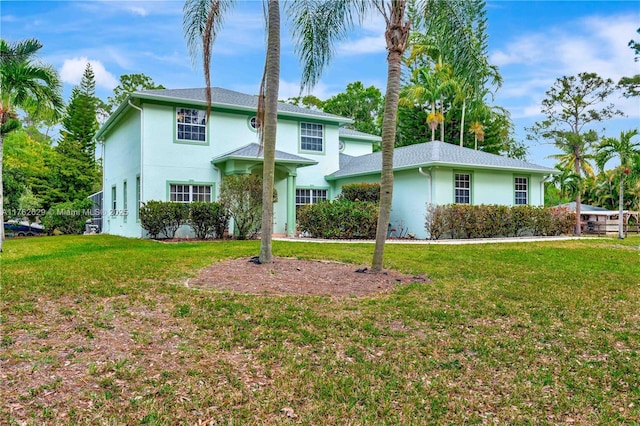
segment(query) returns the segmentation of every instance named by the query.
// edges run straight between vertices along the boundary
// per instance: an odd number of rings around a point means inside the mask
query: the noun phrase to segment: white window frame
[[[300,125],[300,150],[302,151],[320,153],[324,152],[324,124],[301,122]]]
[[[514,205],[527,205],[529,202],[529,178],[522,176],[518,176],[514,178]]]
[[[454,203],[459,204],[472,204],[472,190],[471,192],[472,184],[472,177],[471,173],[454,173]]]
[[[295,195],[295,203],[296,209],[299,207],[304,205],[315,204],[322,201],[326,201],[328,198],[328,189],[302,188],[297,188]],[[304,195],[301,193],[304,192]]]
[[[212,200],[212,184],[200,184],[178,183],[169,183],[169,201],[173,202],[190,203],[198,201],[211,202]]]
[[[201,144],[207,144],[207,126],[206,111],[194,108],[176,107],[176,140],[181,142]]]

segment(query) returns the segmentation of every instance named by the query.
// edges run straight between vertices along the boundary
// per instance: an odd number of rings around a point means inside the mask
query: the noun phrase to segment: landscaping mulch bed
[[[253,294],[283,295],[288,294],[336,296],[340,297],[363,296],[390,291],[400,285],[431,282],[428,278],[422,275],[417,276],[390,270],[386,270],[376,273],[366,267],[336,262],[305,260],[277,257],[272,264],[256,264],[256,258],[241,258],[217,262],[201,270],[198,276],[187,281],[186,286],[194,288],[207,288]]]

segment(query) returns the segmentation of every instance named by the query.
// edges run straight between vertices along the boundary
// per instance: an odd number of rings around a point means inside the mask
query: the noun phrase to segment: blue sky
[[[203,87],[204,81],[200,63],[193,64],[189,57],[182,29],[182,1],[4,1],[0,2],[0,36],[13,41],[35,36],[44,44],[40,57],[57,68],[65,85],[65,99],[79,81],[87,61],[91,62],[96,76],[98,96],[107,99],[121,74],[144,73],[168,88]],[[540,102],[557,77],[593,71],[617,82],[621,77],[640,73],[640,62],[634,62],[632,50],[627,47],[628,40],[640,38],[635,31],[640,25],[640,1],[503,1],[487,0],[490,62],[498,66],[505,82],[495,98],[495,104],[506,107],[511,113],[516,127],[516,138],[525,141],[525,128],[540,118]],[[263,68],[265,39],[262,1],[239,1],[227,19],[215,47],[212,75],[214,85],[248,93],[256,93]],[[348,83],[359,80],[366,85],[375,85],[384,92],[386,77],[386,60],[383,24],[379,17],[371,16],[344,42],[337,46],[335,58],[312,93],[323,99],[343,91]],[[300,70],[285,26],[283,36],[280,99],[298,95]],[[615,97],[611,100],[628,115],[604,124],[608,136],[618,136],[620,131],[640,127],[640,101]],[[554,161],[545,157],[555,152],[553,147],[524,141],[529,145],[529,161],[552,167]]]

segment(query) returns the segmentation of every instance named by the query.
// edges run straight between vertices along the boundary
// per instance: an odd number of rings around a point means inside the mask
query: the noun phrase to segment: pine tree
[[[99,174],[95,156],[95,143],[94,138],[99,126],[97,119],[97,110],[98,100],[95,96],[95,77],[90,65],[87,64],[79,85],[73,88],[70,100],[62,124],[61,138],[55,149],[58,159],[51,166],[53,171],[51,184],[50,203],[69,201],[84,198],[96,190],[99,185]]]
[[[81,80],[80,85],[73,88],[66,115],[63,120],[62,142],[74,142],[79,144],[81,152],[86,158],[89,163],[95,164],[95,146],[94,137],[99,127],[97,119],[97,107],[98,101],[95,95],[95,76],[90,64],[87,64]]]

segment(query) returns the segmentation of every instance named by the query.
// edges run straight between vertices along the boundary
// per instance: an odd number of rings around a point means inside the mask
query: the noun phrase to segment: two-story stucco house
[[[95,136],[103,148],[103,232],[132,237],[146,236],[139,223],[138,207],[142,201],[157,200],[183,202],[216,200],[222,180],[229,174],[246,173],[262,173],[262,157],[258,153],[258,138],[255,127],[257,97],[214,87],[211,117],[206,121],[205,89],[182,89],[135,92],[115,111]],[[543,204],[543,180],[555,170],[525,162],[439,142],[430,142],[396,149],[394,157],[395,181],[391,222],[422,238],[427,237],[423,222],[427,203],[443,204],[456,203],[483,204]],[[350,119],[287,104],[279,103],[275,184],[279,199],[274,206],[274,233],[291,235],[295,232],[296,206],[333,198],[338,195],[343,184],[355,182],[380,182],[381,155],[373,152],[373,144],[380,141],[380,137],[342,128]]]

